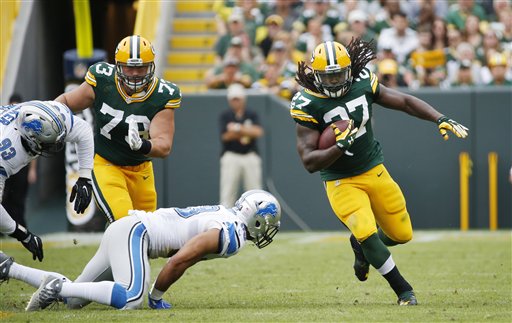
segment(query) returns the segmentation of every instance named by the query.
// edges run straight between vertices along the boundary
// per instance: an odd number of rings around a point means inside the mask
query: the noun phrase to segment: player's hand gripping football
[[[133,151],[137,151],[140,150],[141,146],[142,146],[143,142],[140,136],[138,128],[138,123],[134,120],[133,119],[129,121],[128,138],[129,143],[130,147]]]
[[[89,205],[91,201],[92,197],[92,187],[91,180],[87,178],[83,177],[79,177],[76,182],[72,189],[69,202],[72,203],[74,200],[74,208],[75,212],[79,214],[84,212]]]
[[[457,137],[462,138],[466,138],[468,134],[468,128],[449,118],[445,116],[441,116],[437,121],[438,126],[440,134],[441,134],[444,140],[448,140],[449,139],[448,132],[449,131],[453,132]]]
[[[339,149],[345,150],[349,148],[354,142],[356,134],[358,130],[357,126],[354,129],[354,124],[353,120],[349,120],[349,123],[346,129],[342,132],[334,123],[330,124],[330,126],[333,130],[335,135],[336,140],[336,144]]]
[[[162,299],[158,300],[152,298],[150,293],[148,293],[148,304],[150,308],[155,309],[169,309],[173,306],[171,304],[167,302]]]

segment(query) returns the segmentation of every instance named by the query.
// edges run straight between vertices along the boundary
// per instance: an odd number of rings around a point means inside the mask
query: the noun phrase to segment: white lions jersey
[[[184,208],[161,208],[153,212],[147,212],[135,210],[129,211],[129,214],[137,217],[145,225],[149,239],[149,248],[148,252],[150,258],[169,257],[175,252],[185,245],[185,243],[197,235],[217,227],[220,231],[219,249],[217,254],[208,255],[207,259],[222,257],[229,257],[237,253],[245,244],[247,239],[246,234],[246,227],[241,218],[237,215],[233,209],[228,209],[221,205],[211,205],[209,206],[199,206]]]

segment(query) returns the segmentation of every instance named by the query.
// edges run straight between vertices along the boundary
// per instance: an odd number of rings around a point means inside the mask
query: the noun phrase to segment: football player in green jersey
[[[406,243],[412,239],[412,228],[404,197],[399,187],[383,165],[383,156],[380,144],[374,137],[371,123],[373,102],[384,107],[403,111],[413,116],[437,123],[441,135],[446,140],[450,131],[460,138],[466,138],[468,129],[455,121],[444,116],[427,103],[417,98],[386,87],[379,83],[377,76],[364,66],[375,57],[372,44],[356,38],[346,48],[337,42],[327,41],[317,46],[312,54],[310,68],[303,62],[299,63],[296,80],[304,89],[296,94],[291,102],[290,114],[296,123],[297,149],[305,168],[310,172],[320,171],[332,209],[337,216],[351,232],[350,242],[355,254],[354,270],[358,280],[366,281],[370,264],[387,280],[398,297],[398,305],[416,305],[417,301],[412,287],[399,272],[387,246]],[[318,149],[319,136],[326,127],[333,128],[337,143],[328,149]],[[351,120],[343,132],[332,123],[338,120]]]
[[[93,173],[93,185],[96,202],[111,223],[126,215],[130,209],[140,209],[146,211],[154,211],[158,205],[151,159],[155,157],[165,158],[170,154],[174,135],[174,110],[181,105],[181,90],[173,83],[155,77],[155,52],[150,42],[138,34],[122,39],[117,46],[115,54],[115,65],[104,62],[96,63],[90,67],[83,83],[76,89],[59,96],[56,100],[67,104],[71,110],[78,111],[91,107],[95,116],[95,159]]]

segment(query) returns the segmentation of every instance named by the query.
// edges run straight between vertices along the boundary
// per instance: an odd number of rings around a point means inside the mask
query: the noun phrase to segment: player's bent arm
[[[73,121],[74,123],[72,131],[67,135],[66,140],[67,142],[76,143],[76,149],[78,157],[79,169],[79,177],[83,177],[91,180],[91,172],[93,167],[94,161],[94,139],[92,130],[90,126],[86,121],[82,119],[77,117],[73,117]]]
[[[167,291],[169,287],[181,277],[186,270],[209,254],[214,254],[218,252],[219,246],[219,241],[220,229],[211,229],[196,236],[190,240],[174,255],[169,259],[167,263],[160,272],[155,282],[154,287],[156,290],[163,292]]]
[[[86,82],[83,82],[80,86],[71,91],[62,94],[55,99],[55,101],[61,102],[69,107],[72,111],[81,111],[91,106],[95,99],[95,94],[92,86]]]
[[[170,153],[172,148],[174,134],[175,130],[174,117],[174,109],[164,109],[156,114],[152,120],[150,126],[149,132],[150,132],[151,149],[147,156],[163,158],[167,157]]]
[[[240,129],[240,132],[242,136],[248,136],[252,138],[258,138],[262,136],[263,136],[264,132],[263,128],[261,126],[257,125],[242,125]]]
[[[380,84],[380,88],[379,95],[376,102],[384,107],[402,111],[419,118],[430,121],[435,122],[443,115],[425,101],[411,95],[403,93]]]
[[[318,141],[320,134],[319,132],[313,129],[298,124],[296,125],[297,143],[297,150],[304,166],[308,172],[312,173],[328,167],[335,161],[342,156],[343,152],[335,145],[327,149],[322,150],[318,150]]]

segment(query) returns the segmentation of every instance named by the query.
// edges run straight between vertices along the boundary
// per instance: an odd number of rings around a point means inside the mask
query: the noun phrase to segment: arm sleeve
[[[93,166],[94,161],[94,140],[92,130],[88,123],[80,118],[73,117],[74,124],[72,130],[68,135],[66,139],[67,142],[74,143],[76,144],[76,149],[78,157],[79,169],[79,176],[91,179],[92,175],[91,174]]]
[[[9,235],[13,233],[15,231],[16,227],[16,223],[10,216],[3,206],[0,203],[0,232],[4,234]]]

